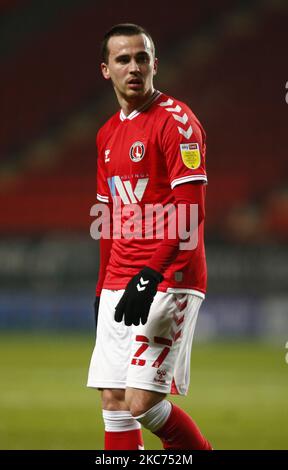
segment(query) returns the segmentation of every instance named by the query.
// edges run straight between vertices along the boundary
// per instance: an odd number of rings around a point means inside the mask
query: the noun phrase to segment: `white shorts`
[[[101,294],[98,321],[96,343],[91,360],[88,377],[87,387],[122,389],[129,387],[159,392],[186,395],[188,391],[190,376],[190,359],[193,337],[198,313],[203,299],[193,294],[177,294],[158,291],[152,304],[146,325],[126,326],[123,321],[117,324],[114,319],[115,308],[125,290],[109,290],[103,289]]]

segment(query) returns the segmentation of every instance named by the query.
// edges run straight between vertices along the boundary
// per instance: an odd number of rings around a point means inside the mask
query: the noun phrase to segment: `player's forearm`
[[[106,270],[110,257],[112,243],[112,239],[100,239],[100,261],[98,279],[96,286],[96,296],[100,296],[104,281],[106,273]]]
[[[147,264],[147,266],[162,274],[168,269],[178,255],[180,247],[180,243],[186,240],[187,233],[189,233],[190,227],[194,225],[191,220],[191,213],[190,208],[191,204],[198,204],[198,226],[194,227],[194,230],[198,230],[200,223],[204,220],[205,214],[204,205],[205,193],[205,189],[202,184],[196,184],[188,183],[184,185],[176,186],[173,191],[175,199],[176,213],[176,217],[178,230],[176,238],[172,239],[169,239],[167,230],[164,237],[157,250]],[[179,207],[180,203],[185,209],[185,218],[179,216]],[[186,250],[186,255],[188,259],[191,255],[190,250]],[[194,236],[191,232],[189,236]]]
[[[99,270],[98,278],[96,286],[96,296],[100,296],[104,281],[106,274],[106,269],[110,258],[112,243],[113,242],[112,235],[113,231],[112,216],[110,215],[108,223],[110,228],[110,238],[101,238],[99,242],[99,253],[100,257]],[[112,204],[109,204],[110,214],[112,213]]]

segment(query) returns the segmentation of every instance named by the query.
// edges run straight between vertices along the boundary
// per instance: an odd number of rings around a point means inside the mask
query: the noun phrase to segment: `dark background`
[[[207,170],[208,174],[206,238],[209,276],[208,294],[199,323],[199,335],[287,335],[287,298],[288,258],[286,242],[288,234],[287,133],[288,104],[285,100],[287,79],[288,10],[286,1],[230,1],[178,2],[170,5],[165,2],[132,3],[128,1],[103,3],[90,0],[48,1],[9,0],[0,2],[1,56],[0,241],[0,326],[4,329],[25,328],[86,329],[92,327],[92,306],[98,267],[98,249],[89,232],[91,222],[90,209],[95,202],[96,155],[95,137],[98,127],[119,108],[111,86],[100,75],[100,44],[105,31],[118,22],[135,22],[146,27],[154,39],[159,60],[159,71],[155,81],[156,88],[186,102],[199,118],[207,132]]]

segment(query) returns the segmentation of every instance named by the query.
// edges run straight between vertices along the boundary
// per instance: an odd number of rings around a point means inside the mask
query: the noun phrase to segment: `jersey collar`
[[[149,98],[145,104],[140,107],[140,108],[133,111],[127,116],[124,113],[122,109],[121,108],[120,115],[120,119],[121,121],[130,120],[134,119],[136,117],[151,106],[154,101],[163,93],[159,92],[161,91],[155,90],[153,94]]]

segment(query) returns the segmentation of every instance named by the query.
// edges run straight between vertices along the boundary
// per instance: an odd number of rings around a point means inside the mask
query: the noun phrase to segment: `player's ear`
[[[103,62],[102,64],[101,62],[101,68],[102,74],[105,79],[110,79],[110,74],[109,69],[107,64]]]
[[[154,58],[153,73],[153,75],[156,75],[157,74],[158,66],[158,58]]]

